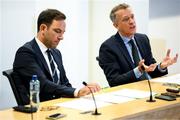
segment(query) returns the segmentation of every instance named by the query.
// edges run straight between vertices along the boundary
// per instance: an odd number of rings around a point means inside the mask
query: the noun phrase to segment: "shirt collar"
[[[48,48],[36,37],[35,38],[35,39],[41,51],[41,52],[46,53],[46,52]]]
[[[126,36],[123,36],[120,32],[119,34],[125,44],[129,44],[127,43],[132,39],[134,40],[134,34],[132,38],[124,37]]]

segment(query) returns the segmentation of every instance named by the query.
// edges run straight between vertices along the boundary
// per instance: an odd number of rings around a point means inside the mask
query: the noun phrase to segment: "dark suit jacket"
[[[135,67],[131,59],[127,49],[121,37],[120,36],[118,32],[117,34],[116,34],[112,36],[103,43],[100,48],[99,55],[99,64],[100,66],[103,70],[106,76],[106,80],[107,79],[110,86],[115,86],[128,83],[135,82],[143,79],[139,78],[141,79],[136,79],[135,75],[133,71],[133,70]],[[147,36],[143,34],[138,34],[138,33],[134,35],[136,42],[141,54],[142,58],[145,59],[145,64],[148,65],[155,63],[157,63],[156,62],[152,55],[149,40]],[[167,71],[162,73],[156,68],[154,72],[149,73],[152,78],[161,76],[167,74]]]
[[[29,83],[32,78],[32,75],[36,74],[38,77],[39,82],[40,80],[40,101],[44,101],[64,96],[65,97],[73,97],[75,89],[73,88],[72,87],[68,80],[63,66],[62,59],[60,51],[56,49],[52,49],[52,54],[54,58],[59,70],[60,70],[60,84],[58,85],[52,82],[53,80],[49,71],[47,64],[43,55],[38,45],[35,40],[34,38],[32,41],[26,43],[26,44],[19,48],[16,54],[13,66],[14,74],[14,79],[15,79],[18,90],[23,100],[24,104],[29,104]]]

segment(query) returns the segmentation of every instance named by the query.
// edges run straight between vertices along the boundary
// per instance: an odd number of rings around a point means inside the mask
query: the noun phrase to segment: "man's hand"
[[[92,92],[97,92],[101,90],[101,89],[99,85],[95,83],[90,83],[92,84],[86,84],[88,85],[80,89],[78,93],[78,97],[84,96],[90,94],[92,90]],[[91,91],[90,92],[90,90],[91,90]]]
[[[150,72],[154,71],[157,65],[156,64],[152,64],[148,66],[144,64],[144,59],[140,61],[138,67],[139,71],[144,72],[142,71]]]
[[[170,55],[171,50],[169,48],[166,55],[166,56],[163,60],[160,65],[161,69],[164,69],[173,64],[177,62],[178,56],[178,55],[177,53],[175,57],[171,58]]]

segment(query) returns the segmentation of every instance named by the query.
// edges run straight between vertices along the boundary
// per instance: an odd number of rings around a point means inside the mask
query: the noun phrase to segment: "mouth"
[[[131,25],[130,30],[135,30],[136,28],[135,24],[134,26],[132,26]]]
[[[135,29],[137,27],[134,25],[129,28],[131,29]]]
[[[54,41],[54,44],[57,45],[59,44],[60,40],[56,40],[58,41]]]

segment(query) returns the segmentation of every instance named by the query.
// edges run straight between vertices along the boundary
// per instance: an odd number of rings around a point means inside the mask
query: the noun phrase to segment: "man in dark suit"
[[[176,56],[172,58],[170,56],[170,50],[167,51],[167,54],[160,64],[156,65],[156,61],[153,57],[151,50],[151,48],[148,37],[144,34],[136,33],[136,25],[134,15],[132,11],[130,6],[127,4],[123,3],[118,5],[113,8],[110,14],[110,19],[112,20],[114,27],[119,31],[114,35],[112,36],[103,43],[102,44],[100,48],[99,55],[99,64],[100,66],[103,70],[110,86],[115,86],[125,84],[142,80],[152,77],[152,78],[162,76],[168,73],[167,68],[168,66],[174,64],[172,63],[176,63],[178,57],[177,53]],[[148,74],[147,76],[143,75],[145,70]]]
[[[17,50],[13,66],[15,83],[16,82],[17,83],[17,87],[22,99],[23,99],[23,104],[29,104],[29,83],[31,79],[32,75],[36,74],[38,77],[39,82],[40,80],[40,101],[44,101],[61,97],[78,97],[86,95],[90,93],[89,87],[93,92],[96,92],[100,90],[100,86],[94,83],[90,84],[82,88],[77,89],[73,88],[71,84],[70,84],[65,72],[62,61],[62,57],[60,52],[56,47],[63,38],[63,35],[65,31],[65,25],[66,27],[65,21],[66,17],[64,14],[57,10],[53,9],[48,9],[42,12],[41,12],[38,18],[37,25],[38,31],[37,35],[34,39],[29,42],[28,42]]]

